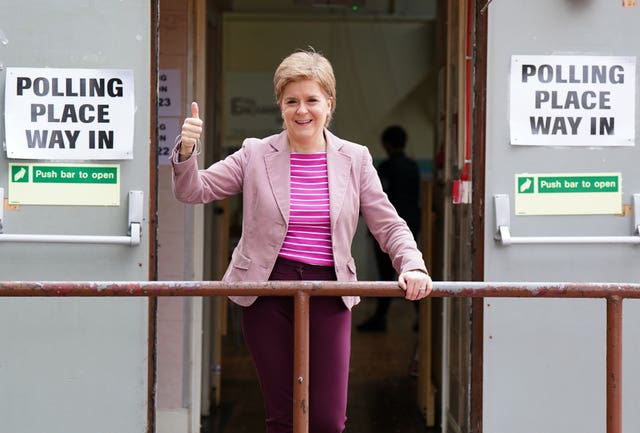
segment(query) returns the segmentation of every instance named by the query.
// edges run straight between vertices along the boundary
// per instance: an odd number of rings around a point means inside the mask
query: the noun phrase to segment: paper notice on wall
[[[561,146],[631,146],[635,145],[636,69],[636,57],[590,56],[540,56],[514,55],[511,59],[510,92],[510,141],[512,145]]]
[[[14,159],[60,160],[117,160],[133,158],[134,125],[135,121],[134,78],[132,70],[35,68],[7,68],[5,87],[5,126],[7,157]]]
[[[175,140],[181,131],[181,119],[174,117],[159,117],[158,120],[157,143],[158,165],[169,165],[169,156],[175,144]]]

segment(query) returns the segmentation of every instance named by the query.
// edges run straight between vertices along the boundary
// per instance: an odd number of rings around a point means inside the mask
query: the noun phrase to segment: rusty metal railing
[[[186,282],[41,282],[0,281],[0,297],[103,297],[213,296],[222,295],[293,296],[295,329],[294,344],[294,433],[308,433],[309,414],[308,409],[309,337],[309,302],[311,296],[334,296],[353,295],[383,297],[401,297],[405,293],[393,282],[367,282],[287,281],[224,283],[218,281]],[[640,298],[640,284],[610,283],[554,283],[434,282],[433,297],[487,297],[580,298],[605,298],[607,303],[606,362],[606,417],[607,433],[622,433],[622,304],[624,298]]]

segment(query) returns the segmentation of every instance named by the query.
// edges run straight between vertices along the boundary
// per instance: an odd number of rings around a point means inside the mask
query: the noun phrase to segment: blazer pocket
[[[347,265],[347,269],[355,276],[357,273],[357,271],[355,261],[353,258],[350,258],[346,265]]]
[[[231,266],[235,268],[246,270],[250,268],[252,261],[251,259],[247,257],[239,251],[237,249],[233,254]]]

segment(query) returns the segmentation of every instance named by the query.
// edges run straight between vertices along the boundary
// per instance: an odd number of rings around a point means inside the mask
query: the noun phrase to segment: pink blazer
[[[241,149],[224,159],[215,163],[205,170],[198,170],[195,154],[186,161],[178,162],[177,145],[170,158],[173,169],[173,190],[177,199],[187,204],[202,204],[243,192],[242,234],[222,281],[268,281],[285,236],[289,219],[290,151],[287,134],[283,132],[263,139],[249,138],[244,141]],[[407,225],[397,214],[383,190],[367,147],[338,138],[326,129],[327,155],[332,243],[337,281],[357,281],[356,268],[351,252],[352,243],[361,213],[370,231],[382,247],[391,256],[394,267],[399,273],[416,269],[426,271],[426,266]],[[252,305],[256,296],[230,296],[231,300],[242,306]],[[350,309],[361,300],[355,296],[343,296],[343,303]]]

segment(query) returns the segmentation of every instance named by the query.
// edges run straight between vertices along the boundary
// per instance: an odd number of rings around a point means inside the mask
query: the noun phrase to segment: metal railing
[[[177,281],[173,282],[46,282],[0,281],[0,297],[136,297],[246,295],[267,296],[294,296],[294,399],[294,433],[308,433],[309,415],[308,411],[309,341],[309,305],[311,296],[336,296],[353,295],[377,297],[403,297],[404,293],[395,282],[276,281],[270,282],[249,282],[227,283],[216,281],[190,282]],[[432,297],[468,297],[483,298],[487,297],[516,298],[522,297],[543,298],[605,298],[607,303],[606,362],[606,417],[607,433],[622,433],[622,302],[624,298],[640,298],[640,284],[605,283],[455,282],[434,282]]]

